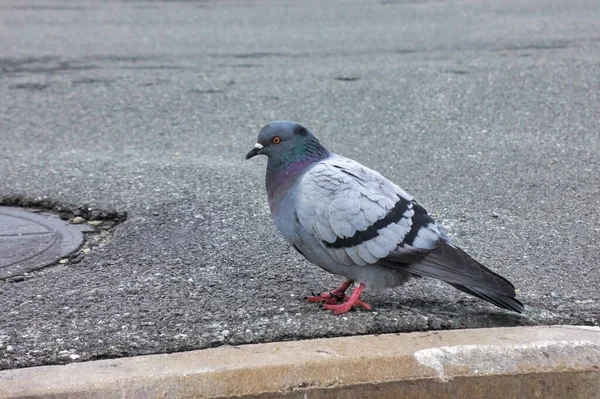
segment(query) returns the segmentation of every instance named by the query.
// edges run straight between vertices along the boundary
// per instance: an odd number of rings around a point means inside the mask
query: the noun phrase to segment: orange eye
[[[272,143],[274,144],[278,144],[282,141],[281,140],[279,136],[276,136],[272,138]]]

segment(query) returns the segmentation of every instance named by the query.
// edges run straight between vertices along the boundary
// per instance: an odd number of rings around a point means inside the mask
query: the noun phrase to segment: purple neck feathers
[[[312,165],[321,160],[327,158],[330,154],[326,149],[317,144],[317,148],[299,148],[291,154],[284,154],[280,157],[270,157],[268,162],[266,176],[266,185],[269,201],[272,207],[279,200],[305,171]]]

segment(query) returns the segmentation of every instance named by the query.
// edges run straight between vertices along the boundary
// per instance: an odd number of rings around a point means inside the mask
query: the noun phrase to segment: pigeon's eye
[[[279,144],[281,142],[281,138],[278,136],[276,136],[272,138],[272,143],[275,144]]]

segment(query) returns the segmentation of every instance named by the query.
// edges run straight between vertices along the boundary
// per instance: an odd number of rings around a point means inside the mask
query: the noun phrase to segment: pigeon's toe
[[[353,281],[347,280],[342,283],[339,287],[330,292],[323,292],[319,295],[315,295],[314,293],[310,296],[306,297],[307,302],[312,303],[322,303],[326,305],[335,305],[350,299],[345,294],[346,290],[353,284]]]
[[[336,296],[331,292],[322,292],[321,294],[317,295],[309,296],[306,298],[307,302],[312,303],[335,304],[344,300],[344,296],[340,297]]]
[[[365,283],[361,283],[358,287],[355,288],[350,297],[345,297],[343,303],[339,304],[331,304],[325,303],[322,309],[328,310],[332,310],[335,315],[340,315],[345,313],[356,307],[362,307],[368,310],[371,310],[371,305],[359,299],[365,287]]]
[[[339,304],[325,304],[322,309],[328,310],[332,310],[335,315],[340,315],[345,313],[356,307],[361,307],[371,311],[371,305],[361,300],[356,300],[354,301],[349,298],[346,302]]]

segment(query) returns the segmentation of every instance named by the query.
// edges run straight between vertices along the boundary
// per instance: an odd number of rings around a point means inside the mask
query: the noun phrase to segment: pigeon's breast
[[[293,198],[289,194],[283,195],[280,200],[275,202],[269,201],[271,211],[275,224],[286,240],[292,243],[298,227]]]

